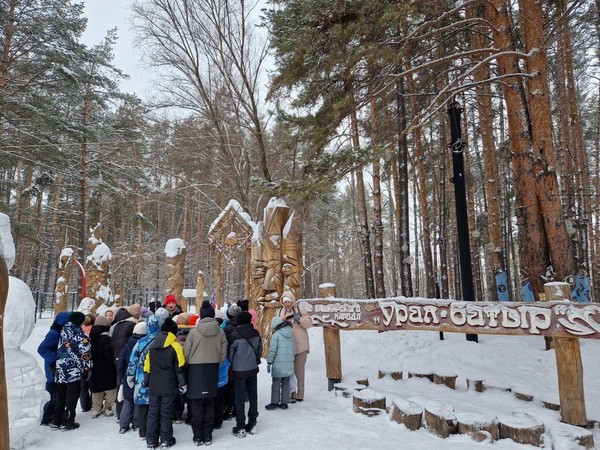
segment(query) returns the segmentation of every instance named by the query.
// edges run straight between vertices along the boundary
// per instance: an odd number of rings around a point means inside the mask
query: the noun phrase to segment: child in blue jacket
[[[288,321],[283,321],[279,316],[275,316],[271,322],[271,328],[273,332],[270,343],[270,349],[267,358],[267,371],[271,372],[272,379],[271,398],[271,403],[265,406],[266,410],[287,409],[290,398],[290,393],[289,384],[291,375],[294,373],[294,361],[295,349],[294,340],[292,334],[292,324]]]

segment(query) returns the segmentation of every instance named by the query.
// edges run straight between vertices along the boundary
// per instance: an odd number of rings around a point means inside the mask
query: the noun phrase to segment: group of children
[[[165,304],[153,313],[147,308],[136,305],[110,312],[114,315],[112,324],[105,315],[97,316],[86,333],[83,328],[86,316],[83,312],[59,313],[38,350],[45,362],[47,380],[46,387],[51,399],[45,406],[42,425],[69,430],[80,427],[75,421],[75,409],[84,387],[92,392],[92,417],[113,416],[112,405],[117,399],[117,413],[121,434],[136,428],[149,448],[170,448],[176,441],[173,432],[173,421],[179,421],[187,405],[187,422],[192,425],[194,443],[198,446],[211,444],[213,431],[221,427],[224,420],[234,417],[236,421],[231,433],[239,437],[255,433],[258,415],[257,380],[263,349],[261,337],[255,326],[256,315],[248,310],[248,301],[244,300],[232,305],[223,313],[204,300],[198,315],[182,314],[174,296],[165,298]],[[297,373],[299,358],[298,336],[303,336],[312,323],[304,311],[297,307],[291,293],[283,294],[281,311],[273,319],[267,367],[273,378],[270,403],[266,406],[266,410],[287,409],[289,401],[302,401],[304,386],[304,364],[301,374]],[[290,400],[290,378],[296,373],[298,380],[297,400]],[[250,403],[246,418],[245,401]]]

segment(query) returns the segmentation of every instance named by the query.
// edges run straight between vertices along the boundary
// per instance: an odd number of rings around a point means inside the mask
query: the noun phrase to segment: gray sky
[[[88,27],[83,36],[83,42],[89,46],[99,43],[105,36],[108,30],[117,27],[119,37],[115,49],[115,55],[114,64],[131,77],[127,80],[124,80],[121,84],[122,91],[136,94],[143,99],[147,99],[149,93],[152,89],[152,69],[144,68],[141,62],[142,53],[134,45],[132,32],[129,25],[131,16],[130,5],[133,0],[84,0],[85,8],[85,14],[88,19]]]

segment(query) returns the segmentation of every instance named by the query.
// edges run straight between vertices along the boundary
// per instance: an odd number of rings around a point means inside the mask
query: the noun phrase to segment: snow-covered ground
[[[457,412],[482,412],[494,415],[506,414],[516,410],[525,411],[540,418],[546,426],[546,447],[564,450],[575,447],[554,436],[550,445],[552,431],[561,426],[559,413],[542,407],[541,400],[559,402],[554,351],[544,351],[544,338],[538,337],[481,336],[478,344],[466,341],[465,335],[446,333],[444,342],[439,340],[438,333],[402,331],[381,333],[370,331],[341,332],[344,382],[351,382],[367,376],[372,389],[386,394],[388,407],[397,396],[422,403],[428,399],[450,403]],[[391,421],[387,414],[371,418],[352,412],[352,400],[327,391],[322,328],[311,328],[311,350],[307,365],[307,388],[304,402],[292,405],[287,411],[267,411],[263,408],[270,400],[270,378],[263,363],[259,377],[259,403],[258,434],[241,440],[229,434],[234,422],[225,422],[223,429],[214,431],[213,446],[216,450],[234,445],[249,449],[346,449],[485,449],[532,448],[506,439],[491,443],[478,443],[463,435],[455,435],[445,439],[438,438],[423,429],[412,431]],[[62,449],[73,446],[87,450],[121,450],[146,447],[133,431],[120,436],[115,418],[91,419],[90,413],[78,413],[77,420],[82,426],[78,430],[66,432],[39,427],[40,439],[34,449]],[[600,369],[600,342],[581,339],[588,419],[600,421],[600,384],[597,380]],[[399,370],[455,372],[459,375],[456,390],[431,383],[427,380],[414,378],[396,381],[389,377],[376,378],[379,370]],[[482,378],[494,385],[518,388],[535,396],[534,403],[517,400],[510,392],[490,391],[479,393],[467,390],[465,377]],[[23,349],[37,356],[36,349],[51,323],[51,319],[40,319]],[[184,424],[174,425],[174,434],[178,441],[175,448],[193,448],[191,428]],[[600,445],[600,430],[595,429],[595,443]]]

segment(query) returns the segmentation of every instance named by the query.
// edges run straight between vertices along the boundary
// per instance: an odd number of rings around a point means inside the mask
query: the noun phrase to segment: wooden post
[[[329,328],[323,328],[324,344],[326,364],[326,373],[328,380],[328,389],[329,391],[333,390],[335,384],[341,382],[342,378],[341,348],[340,333],[339,329]],[[319,286],[319,297],[321,298],[336,297],[336,286],[330,283],[327,283]]]
[[[196,314],[199,315],[201,306],[204,298],[205,282],[204,275],[202,271],[198,271],[197,278],[196,292],[195,307]]]
[[[301,289],[302,285],[301,281],[303,269],[302,260],[302,218],[299,212],[295,211],[290,214],[290,216],[282,232],[282,271],[284,278],[285,289],[291,290],[296,298],[302,298],[302,293]]]
[[[223,291],[222,270],[223,272],[222,265],[222,256],[221,252],[217,250],[217,275],[216,299],[217,307],[220,309],[223,305]]]
[[[171,239],[166,243],[165,250],[165,258],[164,281],[165,296],[169,294],[174,295],[185,313],[187,311],[188,300],[182,295],[184,286],[186,250],[184,242],[180,239]]]
[[[252,251],[250,245],[247,245],[245,252],[245,298],[251,301],[251,267]]]
[[[72,270],[72,264],[71,264],[73,252],[69,247],[62,250],[59,261],[59,266],[57,272],[57,279],[55,291],[54,313],[55,317],[59,313],[68,310],[68,293]]]
[[[9,276],[6,262],[3,256],[4,252],[2,249],[2,241],[0,238],[0,449],[9,449],[10,447],[8,412],[8,401],[6,375],[6,370],[4,353],[3,332],[4,313],[7,300],[9,284]]]
[[[580,426],[587,426],[583,380],[583,369],[578,338],[567,338],[555,337],[554,342],[558,379],[561,419],[568,424]],[[545,296],[547,301],[570,300],[570,285],[565,282],[551,282],[544,285]]]

